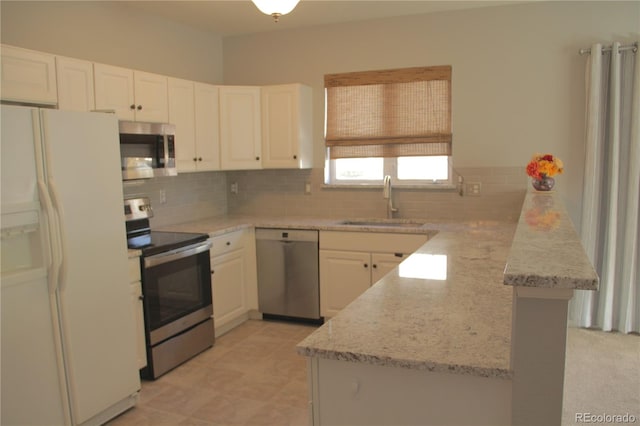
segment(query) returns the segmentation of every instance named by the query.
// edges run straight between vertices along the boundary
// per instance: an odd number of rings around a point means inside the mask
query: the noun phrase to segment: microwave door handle
[[[198,254],[209,250],[212,246],[212,242],[208,241],[206,242],[184,247],[144,258],[144,267],[149,268]]]

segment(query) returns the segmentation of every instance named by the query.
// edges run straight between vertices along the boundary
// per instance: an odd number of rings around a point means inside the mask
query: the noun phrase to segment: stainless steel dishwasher
[[[256,234],[257,269],[258,281],[259,309],[264,318],[295,319],[316,322],[321,322],[319,300],[318,234],[315,230],[257,228]]]

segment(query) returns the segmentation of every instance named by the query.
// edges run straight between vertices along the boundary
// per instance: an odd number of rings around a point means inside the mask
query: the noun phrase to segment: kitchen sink
[[[370,226],[381,227],[394,227],[415,228],[420,227],[426,224],[422,222],[410,221],[397,221],[380,219],[378,220],[347,220],[339,222],[341,225],[362,226],[366,227]]]

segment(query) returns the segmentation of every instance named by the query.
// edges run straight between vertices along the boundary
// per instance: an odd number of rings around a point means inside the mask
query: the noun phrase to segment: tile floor
[[[192,425],[196,426],[213,425],[307,425],[309,421],[307,406],[307,378],[306,359],[295,352],[295,345],[315,329],[311,326],[278,322],[250,320],[218,339],[213,347],[154,381],[143,381],[138,405],[109,422],[108,426],[149,425]]]

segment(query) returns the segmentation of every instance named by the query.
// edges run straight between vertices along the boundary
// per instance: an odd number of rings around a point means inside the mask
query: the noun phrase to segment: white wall
[[[315,167],[323,167],[323,76],[328,73],[447,64],[453,65],[453,109],[454,167],[524,167],[535,152],[552,152],[565,161],[566,173],[557,179],[556,187],[565,199],[569,212],[577,225],[579,220],[583,166],[584,65],[587,57],[578,55],[578,50],[597,41],[634,40],[640,39],[640,2],[561,2],[555,1],[430,14],[228,38],[224,39],[224,80],[226,84],[271,84],[297,81],[314,87],[314,117]]]
[[[119,2],[77,1],[2,1],[0,3],[0,39],[3,43],[36,50],[172,76],[215,84],[222,83],[222,38],[159,18],[144,14]]]
[[[640,2],[551,1],[431,14],[234,37],[224,39],[159,18],[148,16],[117,2],[1,1],[0,5],[0,41],[17,46],[205,82],[249,85],[301,82],[314,87],[314,118],[315,168],[323,168],[323,76],[327,73],[403,67],[448,64],[453,65],[454,164],[457,169],[477,169],[477,176],[491,176],[492,170],[524,167],[534,152],[547,151],[558,155],[566,163],[566,173],[558,178],[556,187],[563,197],[574,222],[579,225],[583,165],[584,69],[586,57],[577,55],[577,50],[596,42],[640,40]],[[437,196],[423,191],[406,193],[407,202],[439,202]],[[492,195],[499,196],[499,186],[505,181],[482,181],[498,185]],[[258,171],[251,181],[261,179]]]

